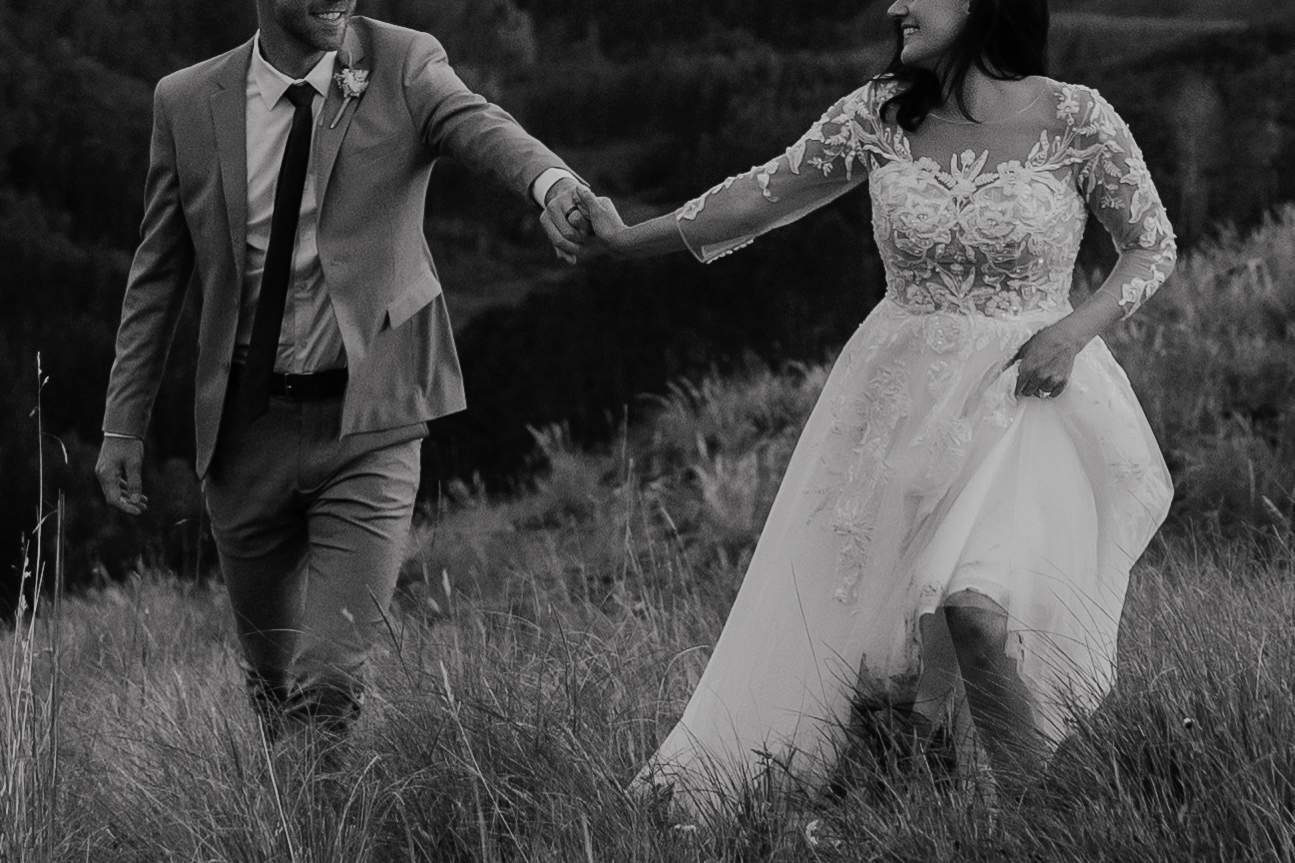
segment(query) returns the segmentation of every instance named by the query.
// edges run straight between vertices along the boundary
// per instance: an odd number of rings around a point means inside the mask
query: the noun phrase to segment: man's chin
[[[338,23],[329,23],[312,17],[302,26],[293,26],[288,31],[290,36],[310,50],[326,52],[339,50],[343,45],[347,28],[349,24],[349,18],[344,18]]]
[[[349,22],[345,21],[341,24],[314,28],[312,44],[317,50],[328,51],[335,51],[340,49],[343,45],[347,28]]]

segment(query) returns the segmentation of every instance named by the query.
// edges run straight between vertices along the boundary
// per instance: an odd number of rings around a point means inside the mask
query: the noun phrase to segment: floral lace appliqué
[[[1174,237],[1145,161],[1126,125],[1096,90],[1051,82],[1055,121],[1031,115],[1041,126],[1030,150],[991,164],[990,150],[967,146],[939,156],[914,156],[914,143],[902,128],[885,122],[878,109],[898,88],[894,83],[872,82],[836,104],[779,158],[726,181],[678,210],[677,218],[686,241],[703,260],[712,260],[747,245],[760,234],[800,217],[865,178],[869,181],[875,237],[886,269],[888,297],[914,312],[951,311],[992,316],[1014,316],[1060,308],[1068,301],[1074,262],[1090,211],[1103,222],[1123,254],[1107,288],[1130,314],[1163,284],[1175,261]],[[745,236],[709,236],[707,227],[731,223],[752,228]]]

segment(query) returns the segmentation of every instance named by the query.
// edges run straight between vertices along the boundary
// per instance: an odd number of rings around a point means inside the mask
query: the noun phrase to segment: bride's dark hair
[[[965,78],[973,65],[994,79],[1018,80],[1028,76],[1048,74],[1048,46],[1049,12],[1047,0],[971,0],[969,16],[962,30],[938,64],[938,72],[904,64],[901,58],[903,47],[902,20],[895,20],[896,48],[889,66],[878,78],[898,82],[903,88],[881,107],[884,118],[893,107],[898,123],[909,132],[915,131],[932,109],[944,104],[951,95],[962,114],[969,120],[976,121],[965,104]]]

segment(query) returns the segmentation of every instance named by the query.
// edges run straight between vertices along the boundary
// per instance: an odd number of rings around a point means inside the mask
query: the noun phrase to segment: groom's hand
[[[142,440],[130,438],[105,437],[96,467],[96,473],[105,497],[112,506],[128,514],[138,516],[147,510],[147,497],[142,494],[141,476],[144,446]]]
[[[568,263],[576,263],[578,254],[592,233],[588,216],[583,210],[580,192],[583,187],[573,179],[565,176],[550,188],[546,196],[545,218],[540,219],[543,227],[559,256]]]

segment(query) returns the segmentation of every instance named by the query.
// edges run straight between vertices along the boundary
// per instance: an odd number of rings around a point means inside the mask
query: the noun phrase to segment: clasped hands
[[[594,194],[589,188],[569,178],[564,178],[554,185],[549,194],[540,223],[560,259],[572,264],[609,254],[616,255],[620,253],[616,241],[627,228],[611,200]]]

